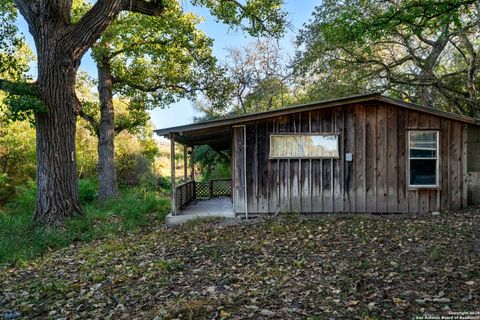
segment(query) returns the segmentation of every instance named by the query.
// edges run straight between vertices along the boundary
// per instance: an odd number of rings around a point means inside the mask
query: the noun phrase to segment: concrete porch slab
[[[213,217],[226,218],[235,218],[235,214],[233,210],[233,206],[232,201],[230,197],[220,197],[206,200],[197,200],[197,202],[189,205],[185,208],[178,214],[174,216],[170,214],[166,217],[165,223],[168,225],[177,225],[185,223],[185,222],[197,219]]]

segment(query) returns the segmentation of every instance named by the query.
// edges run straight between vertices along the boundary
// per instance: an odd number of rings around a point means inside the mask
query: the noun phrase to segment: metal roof
[[[350,96],[342,98],[299,105],[268,111],[242,115],[238,116],[173,127],[155,130],[153,131],[158,135],[168,138],[175,133],[175,140],[183,144],[190,145],[199,145],[208,144],[213,148],[218,150],[227,149],[230,145],[230,139],[233,126],[243,124],[252,121],[300,112],[339,106],[362,102],[378,101],[405,108],[431,114],[458,121],[476,125],[480,125],[480,120],[470,117],[427,107],[387,97],[377,93]]]

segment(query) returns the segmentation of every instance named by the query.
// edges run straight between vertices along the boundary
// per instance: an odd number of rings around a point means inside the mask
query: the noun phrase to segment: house
[[[173,144],[178,143],[185,145],[185,180],[192,179],[174,187],[172,215],[177,215],[203,192],[210,196],[215,196],[216,183],[228,184],[223,195],[231,196],[230,208],[235,215],[268,214],[283,212],[314,213],[345,212],[350,213],[424,213],[460,209],[480,199],[480,120],[400,101],[377,94],[367,94],[223,119],[157,130],[158,135],[169,138]],[[231,180],[202,184],[191,181],[194,177],[193,170],[187,176],[187,150],[193,156],[195,146],[206,144],[231,156]],[[172,181],[175,186],[175,174],[172,168]]]

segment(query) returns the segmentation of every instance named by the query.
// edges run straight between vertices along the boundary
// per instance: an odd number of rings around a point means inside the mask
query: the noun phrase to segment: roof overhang
[[[233,127],[253,121],[300,112],[364,102],[380,101],[397,106],[463,122],[476,125],[480,125],[480,120],[470,117],[426,107],[383,96],[377,93],[353,96],[337,99],[294,106],[270,111],[249,114],[233,117],[196,123],[156,130],[153,131],[158,135],[168,138],[175,134],[175,140],[187,146],[202,145],[209,145],[216,150],[224,150],[229,148],[230,144]]]

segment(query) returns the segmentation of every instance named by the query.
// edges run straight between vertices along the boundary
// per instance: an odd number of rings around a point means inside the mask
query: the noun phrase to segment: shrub
[[[150,175],[152,171],[151,161],[142,155],[140,154],[131,154],[129,155],[124,155],[117,160],[117,175],[119,183],[124,185],[131,186],[137,186],[140,184],[142,176]]]
[[[165,191],[171,191],[172,187],[170,178],[165,176],[159,176],[157,179],[158,182],[157,183],[159,188]]]
[[[14,201],[9,201],[6,205],[7,210],[19,214],[27,213],[32,214],[34,210],[35,206],[36,196],[36,186],[34,180],[28,180],[27,182],[21,185],[16,188],[16,196]]]
[[[78,182],[79,193],[80,201],[82,204],[87,204],[92,202],[96,199],[97,195],[97,191],[98,189],[97,184],[95,181],[88,179],[80,179]]]

